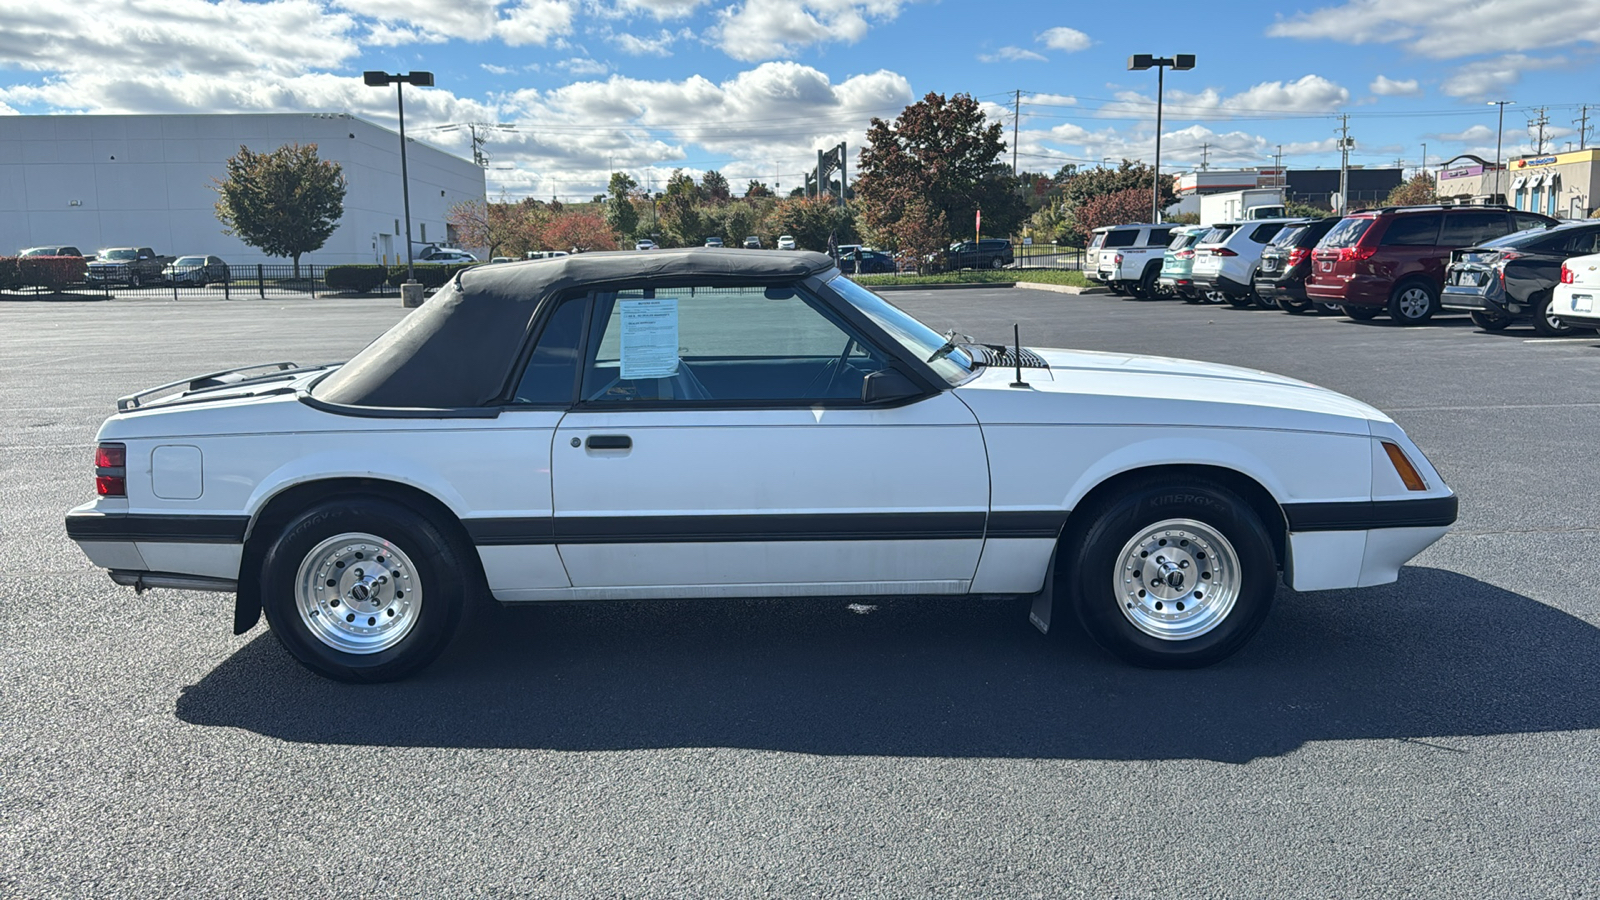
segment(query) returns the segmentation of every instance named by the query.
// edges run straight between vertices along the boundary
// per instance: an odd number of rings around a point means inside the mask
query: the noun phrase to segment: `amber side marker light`
[[[1427,489],[1426,483],[1398,445],[1385,441],[1382,445],[1396,471],[1409,491],[1423,491]]]

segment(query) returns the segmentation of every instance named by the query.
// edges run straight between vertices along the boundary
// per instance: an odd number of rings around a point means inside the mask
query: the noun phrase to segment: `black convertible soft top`
[[[586,253],[552,259],[496,264],[468,269],[314,388],[316,400],[340,405],[421,409],[455,409],[484,406],[499,398],[524,341],[532,316],[544,298],[569,291],[629,284],[727,284],[796,281],[827,271],[834,262],[821,253],[695,248],[684,250]]]

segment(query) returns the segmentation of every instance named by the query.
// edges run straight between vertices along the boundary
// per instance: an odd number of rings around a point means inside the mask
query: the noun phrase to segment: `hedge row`
[[[0,257],[0,290],[16,290],[36,287],[58,292],[69,285],[84,283],[86,277],[87,261],[81,257]]]
[[[329,290],[365,293],[370,292],[385,284],[397,287],[407,279],[407,270],[404,265],[385,267],[378,265],[344,265],[330,267],[325,271],[324,280]],[[416,280],[428,288],[438,288],[446,283],[458,272],[474,264],[419,264],[414,266]]]

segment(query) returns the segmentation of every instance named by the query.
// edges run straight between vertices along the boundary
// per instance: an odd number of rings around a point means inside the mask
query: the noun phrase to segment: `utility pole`
[[[1020,177],[1018,159],[1020,120],[1020,88],[1014,92],[1014,117],[1013,140],[1013,171],[1014,177]]]
[[[1276,145],[1276,149],[1275,166],[1277,173],[1275,180],[1276,185],[1286,190],[1287,184],[1286,172],[1283,168],[1282,156],[1282,145]]]
[[[1426,142],[1422,142],[1422,157],[1421,174],[1427,174],[1428,171],[1427,166],[1427,157]]]
[[[1202,171],[1208,170],[1209,143],[1202,143],[1202,161],[1200,167]]]
[[[1585,105],[1581,107],[1581,115],[1579,120],[1574,120],[1574,124],[1579,124],[1579,150],[1586,149],[1586,136],[1589,129],[1588,122],[1588,114],[1589,106]]]
[[[1348,160],[1349,150],[1353,145],[1353,140],[1348,135],[1348,114],[1341,114],[1341,121],[1340,136],[1338,143],[1341,154],[1340,178],[1339,182],[1340,214],[1347,213],[1349,208],[1348,187]]]
[[[1530,121],[1529,126],[1537,129],[1537,139],[1535,155],[1544,155],[1544,139],[1545,127],[1549,122],[1547,114],[1547,107],[1540,107],[1538,110],[1538,117]]]

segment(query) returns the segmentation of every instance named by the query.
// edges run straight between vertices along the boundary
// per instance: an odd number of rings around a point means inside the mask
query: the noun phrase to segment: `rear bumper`
[[[1196,290],[1201,292],[1215,290],[1234,295],[1253,296],[1253,291],[1250,285],[1239,282],[1221,273],[1207,274],[1203,275],[1196,273],[1192,278]]]
[[[1600,328],[1600,288],[1577,287],[1559,283],[1553,292],[1551,310],[1566,323],[1579,327],[1592,328]]]
[[[66,517],[66,533],[95,565],[110,570],[232,580],[238,578],[245,534],[249,524],[249,516],[130,514],[93,512],[93,503],[73,510]]]
[[[1305,289],[1308,298],[1318,302],[1348,305],[1381,307],[1387,304],[1393,285],[1392,279],[1358,275],[1346,279],[1326,280],[1319,278],[1307,281]]]
[[[1440,296],[1441,308],[1462,311],[1483,311],[1506,315],[1512,314],[1507,307],[1508,298],[1497,290],[1491,290],[1490,285],[1478,286],[1446,285],[1442,290]]]
[[[1264,300],[1274,301],[1283,298],[1287,298],[1294,301],[1303,302],[1307,300],[1303,281],[1295,280],[1274,281],[1258,278],[1255,285],[1257,296]]]

